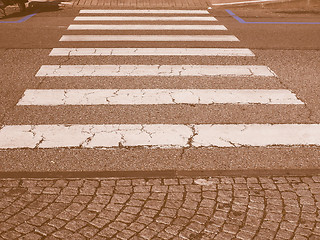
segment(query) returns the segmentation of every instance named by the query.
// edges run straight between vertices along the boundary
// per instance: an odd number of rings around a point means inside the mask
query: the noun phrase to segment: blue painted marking
[[[236,15],[230,10],[227,10],[226,8],[226,12],[227,12],[235,19],[239,22],[241,23],[248,24],[320,24],[320,22],[248,22],[244,20]]]
[[[33,14],[28,15],[21,19],[16,21],[0,21],[0,23],[19,23],[24,22],[29,19],[35,15],[37,14],[35,13]]]

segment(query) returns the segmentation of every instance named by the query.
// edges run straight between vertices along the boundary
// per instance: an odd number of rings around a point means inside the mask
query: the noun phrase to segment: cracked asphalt
[[[1,124],[33,125],[39,124],[182,124],[187,126],[194,124],[291,124],[295,123],[306,124],[319,123],[319,56],[319,25],[251,25],[238,23],[222,8],[212,10],[213,15],[228,28],[228,34],[234,34],[241,42],[231,42],[226,45],[219,42],[165,42],[158,47],[244,47],[254,51],[255,57],[165,56],[69,56],[65,57],[49,56],[51,49],[57,47],[70,47],[67,43],[58,41],[78,14],[79,8],[66,8],[56,11],[41,12],[24,23],[18,24],[3,24],[0,47],[1,55],[4,60],[3,73],[0,77],[1,81]],[[179,170],[208,170],[303,169],[319,169],[319,152],[316,146],[305,146],[293,147],[279,146],[268,148],[243,146],[236,149],[224,148],[159,149],[123,148],[107,151],[84,149],[19,149],[0,152],[0,156],[2,160],[1,171],[5,172],[44,171],[71,171],[84,169],[88,171]],[[163,89],[168,87],[172,89],[204,89],[208,88],[225,89],[287,89],[296,94],[297,98],[305,103],[300,105],[284,105],[280,106],[256,104],[248,105],[219,104],[201,105],[187,104],[136,106],[132,105],[94,106],[15,106],[26,89],[67,89],[71,88],[86,89],[127,89],[156,88]],[[272,77],[237,78],[218,76],[214,78],[207,76],[198,77],[182,76],[160,76],[126,77],[110,76],[107,81],[102,77],[92,77],[88,76],[75,78],[35,76],[42,65],[97,65],[102,63],[106,65],[178,65],[240,65],[264,65],[277,75]],[[289,14],[289,9],[286,5],[287,13],[280,13],[279,7],[257,6],[233,8],[232,11],[248,21],[254,18],[264,21],[279,21],[285,19],[300,21],[317,21],[317,15],[307,13]],[[136,43],[128,42],[109,42],[107,47],[153,47],[151,42]],[[78,42],[76,47],[88,47],[88,43]],[[91,42],[89,47],[94,48],[97,43]],[[127,35],[133,31],[122,31]],[[169,34],[178,34],[174,30]],[[117,32],[110,30],[110,35]],[[197,34],[206,33],[199,30]],[[100,31],[92,31],[93,35]],[[85,32],[77,31],[80,35]],[[159,32],[151,31],[154,35]],[[190,30],[187,34],[195,32]]]

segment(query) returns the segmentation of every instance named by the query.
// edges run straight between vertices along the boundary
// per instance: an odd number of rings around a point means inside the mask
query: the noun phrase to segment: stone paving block
[[[116,219],[118,221],[120,221],[126,223],[130,223],[134,221],[134,220],[137,216],[133,214],[122,212],[121,212]]]
[[[82,186],[85,188],[97,188],[99,186],[99,182],[98,180],[86,179],[85,179]]]
[[[195,222],[191,222],[191,223],[187,225],[187,228],[194,232],[199,233],[203,230],[204,230],[205,226],[202,224]]]
[[[238,226],[234,224],[224,224],[223,229],[224,232],[228,233],[233,234],[233,237],[239,230],[239,226]]]
[[[58,229],[65,225],[66,223],[66,221],[59,219],[56,218],[51,220],[48,222],[48,225],[55,227],[57,229]]]
[[[91,203],[87,205],[87,209],[90,211],[96,212],[100,212],[101,210],[105,208],[106,204],[96,203]]]
[[[161,232],[156,236],[159,237],[161,239],[168,240],[173,238],[175,236],[166,232]]]
[[[70,237],[69,235],[69,239],[72,240],[86,240],[87,238],[82,235],[78,233],[73,233]]]
[[[113,202],[109,204],[100,212],[104,212],[105,210],[109,211],[113,211],[117,212],[124,208],[124,206],[125,205],[121,204],[114,203]]]
[[[24,223],[20,224],[19,226],[19,223],[17,227],[15,227],[15,231],[20,232],[18,233],[26,234],[33,231],[35,228],[35,226],[33,226],[27,223]],[[1,222],[0,224],[0,231],[1,231]],[[14,224],[10,225],[12,227],[13,225]],[[2,224],[6,224],[4,223],[2,223]]]
[[[116,185],[126,186],[130,186],[131,184],[131,180],[129,179],[121,179],[116,181]]]
[[[42,236],[38,234],[34,233],[29,233],[25,235],[21,238],[19,239],[28,240],[38,240],[42,239]]]
[[[100,183],[102,188],[106,187],[115,186],[116,184],[116,180],[110,179],[106,180],[101,180]]]
[[[151,189],[152,192],[156,192],[165,193],[168,191],[169,187],[167,186],[153,185]]]
[[[79,188],[80,195],[86,195],[91,196],[95,194],[96,190],[96,188],[89,186],[87,187],[85,187]]]
[[[61,189],[56,187],[46,187],[45,189],[44,187],[43,193],[46,194],[52,194],[56,195],[60,193]]]
[[[100,188],[98,188],[96,194],[105,195],[112,195],[114,191],[114,187],[108,186],[103,186]]]
[[[151,188],[151,186],[136,186],[132,189],[134,189],[133,191],[137,193],[146,193],[150,192]]]
[[[55,200],[55,202],[67,203],[71,203],[75,198],[75,196],[67,195],[59,195]]]
[[[181,207],[183,203],[182,200],[169,200],[167,199],[165,203],[165,207],[168,208],[176,209]]]
[[[130,225],[126,228],[135,232],[139,232],[146,227],[146,225],[138,222],[134,222],[130,224]]]
[[[16,213],[18,214],[14,215],[6,220],[7,223],[16,224],[14,225],[20,224],[28,220],[29,218],[30,220],[30,216],[29,216],[25,214],[20,212],[21,213]]]
[[[156,217],[156,222],[162,223],[163,224],[170,225],[173,220],[173,218],[161,216],[157,216],[159,217]]]
[[[95,212],[90,211],[86,209],[82,211],[76,218],[84,221],[89,222],[94,219],[97,215],[97,213]]]
[[[112,222],[108,219],[97,217],[98,218],[94,218],[91,222],[90,220],[90,224],[99,229],[105,226],[109,223]]]
[[[164,185],[178,185],[179,184],[179,180],[174,178],[175,179],[164,179],[163,181]]]
[[[140,213],[141,217],[142,216],[153,218],[158,214],[158,211],[156,210],[145,208],[147,209],[142,209],[142,211]]]
[[[139,234],[139,236],[143,237],[145,239],[152,239],[156,236],[154,235],[157,235],[157,231],[156,233],[155,231],[151,229],[146,228],[142,230]]]
[[[157,200],[147,200],[144,206],[144,207],[153,209],[158,210],[160,210],[163,206],[163,201]]]
[[[67,211],[73,212],[75,213],[79,213],[85,209],[86,208],[86,204],[80,203],[72,203],[68,206],[63,205],[57,206],[55,207],[59,207],[61,210],[64,209]]]
[[[69,222],[65,225],[65,228],[68,230],[70,230],[74,232],[83,227],[87,225],[88,223],[84,221],[80,220],[73,220]]]
[[[72,232],[72,231],[65,229],[61,229],[63,230],[59,230],[53,233],[52,235],[55,237],[65,239],[69,238],[73,233]]]
[[[125,186],[119,185],[121,186],[116,186],[114,192],[115,190],[115,193],[125,194],[129,194],[133,191],[133,187],[131,186]]]
[[[155,222],[152,222],[152,223],[148,225],[148,228],[158,233],[162,231],[166,226],[167,225],[157,222],[153,221]]]
[[[94,235],[98,233],[100,229],[97,228],[93,226],[87,226],[83,228],[78,232],[87,238],[89,238],[89,239],[93,237]]]
[[[109,195],[97,195],[92,197],[90,197],[88,202],[87,200],[87,204],[91,199],[91,203],[98,203],[105,204],[109,203],[110,199],[111,201],[111,196]]]
[[[77,187],[65,187],[67,188],[63,188],[63,190],[61,192],[62,195],[69,195],[73,196],[77,195],[79,190],[78,189]]]
[[[122,222],[116,221],[114,222],[113,222],[108,225],[109,227],[118,231],[121,231],[127,227],[127,224]]]
[[[27,221],[27,223],[28,223],[35,226],[40,226],[44,224],[44,223],[48,221],[48,218],[41,217],[37,216],[36,216],[32,218]]]
[[[11,205],[12,206],[5,207],[5,209],[1,212],[11,215],[13,215],[21,211],[23,209],[20,207],[15,207]]]
[[[292,239],[293,237],[293,232],[288,231],[281,229],[280,228],[277,232],[276,237],[275,235],[275,239]]]
[[[43,225],[34,229],[35,232],[43,236],[46,236],[50,234],[56,230],[56,228],[52,226],[48,225],[48,223],[47,223]]]
[[[154,192],[149,196],[149,199],[154,200],[164,201],[164,200],[166,197],[166,193]]]
[[[132,236],[136,234],[135,232],[128,230],[124,230],[120,232],[115,236],[118,238],[124,240],[130,239]]]
[[[128,206],[126,207],[122,210],[123,212],[128,213],[133,215],[137,214],[141,211],[141,207]]]
[[[146,185],[146,180],[144,179],[132,179],[132,185],[135,186]]]
[[[85,180],[86,179],[76,179],[72,180],[68,180],[68,185],[66,186],[73,187],[79,187],[83,186],[83,184]]]
[[[68,211],[64,210],[63,212],[59,213],[56,217],[62,220],[69,221],[75,217],[77,214],[78,216],[78,213],[70,211]]]
[[[9,231],[8,231],[0,235],[2,239],[9,239],[7,240],[15,239],[21,236],[21,235],[20,233],[13,230]]]

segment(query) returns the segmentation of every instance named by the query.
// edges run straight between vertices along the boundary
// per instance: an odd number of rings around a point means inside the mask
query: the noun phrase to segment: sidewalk
[[[96,7],[119,8],[154,8],[152,9],[161,8],[173,8],[194,9],[204,9],[209,7],[238,6],[250,4],[268,3],[285,2],[291,0],[159,0],[161,1],[153,0],[74,0],[74,6],[92,6]]]
[[[245,240],[254,239],[320,239],[320,220],[318,216],[320,209],[320,176],[252,177],[221,177],[208,178],[126,178],[59,179],[0,179],[0,239],[28,239],[32,240],[43,239],[90,239],[94,240],[105,239],[208,239],[241,239]]]
[[[149,9],[166,8],[199,9],[205,9],[211,6],[210,0],[159,0],[161,1],[153,0],[77,0],[74,2],[74,6],[90,6],[110,8],[125,8],[129,9],[136,8],[147,8]]]

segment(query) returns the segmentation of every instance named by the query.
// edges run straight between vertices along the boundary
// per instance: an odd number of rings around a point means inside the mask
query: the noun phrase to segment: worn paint
[[[297,99],[295,95],[288,90],[282,89],[271,90],[247,89],[33,89],[27,89],[24,95],[17,105],[48,105],[52,106],[57,105],[144,105],[167,104],[303,104],[303,102]]]
[[[272,77],[276,76],[267,66],[251,65],[43,65],[37,73],[36,76],[235,76],[233,77],[242,76],[259,76]]]

